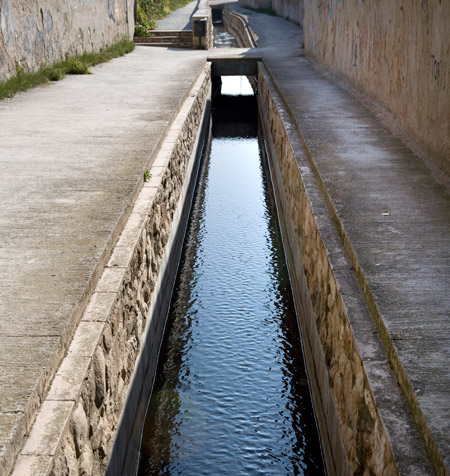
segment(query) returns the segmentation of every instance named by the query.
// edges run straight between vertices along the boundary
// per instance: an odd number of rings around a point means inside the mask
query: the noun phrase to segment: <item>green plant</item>
[[[151,10],[147,10],[147,11],[140,7],[138,7],[138,17],[137,22],[135,28],[135,36],[140,37],[149,37],[153,34],[149,31],[156,28],[156,19],[152,18],[152,14]]]
[[[49,72],[48,79],[51,81],[57,81],[61,80],[65,77],[66,73],[66,71],[61,67],[55,67],[53,68],[49,68]]]
[[[73,58],[74,59],[69,59],[67,62],[67,68],[66,70],[67,74],[76,74],[80,75],[87,74],[91,74],[88,63],[83,61],[82,60]]]
[[[150,171],[149,170],[145,170],[144,175],[144,181],[147,182],[150,178],[151,180],[152,175]]]

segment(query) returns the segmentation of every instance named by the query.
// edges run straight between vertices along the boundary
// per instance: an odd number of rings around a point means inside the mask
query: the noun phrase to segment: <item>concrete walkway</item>
[[[376,305],[375,317],[388,335],[385,340],[398,374],[404,372],[409,382],[409,398],[416,401],[448,471],[450,467],[450,197],[448,189],[437,183],[429,168],[345,89],[320,73],[309,60],[301,55],[301,30],[281,19],[241,9],[235,4],[232,9],[244,15],[258,37],[258,50],[302,133],[307,151],[316,167],[325,192],[325,197],[332,205],[339,230],[349,241],[350,258],[360,275],[359,280],[366,289],[365,297]],[[420,459],[420,452],[412,452],[409,460]],[[402,445],[401,441],[393,441],[394,446]]]
[[[177,10],[170,15],[163,19],[158,21],[156,29],[159,30],[173,30],[177,31],[186,30],[192,30],[192,16],[198,8],[199,0],[195,0],[185,6]]]
[[[37,88],[0,102],[0,317],[0,475],[9,467],[31,424],[71,338],[92,289],[129,212],[133,199],[155,150],[177,108],[204,64],[205,52],[138,47],[133,53],[92,69],[93,75],[67,77],[62,81]]]
[[[38,88],[0,102],[0,196],[2,207],[0,218],[0,466],[6,469],[19,448],[70,340],[85,304],[125,220],[146,168],[181,100],[211,52],[137,47],[135,52],[92,69],[93,75],[68,77],[63,81]],[[367,281],[381,317],[446,464],[450,467],[450,374],[447,367],[450,360],[450,194],[435,182],[426,166],[399,141],[345,90],[319,74],[301,54],[301,30],[279,18],[248,11],[244,12],[259,39],[257,55],[262,57],[302,130],[310,152]],[[196,1],[158,27],[164,29],[186,29]]]

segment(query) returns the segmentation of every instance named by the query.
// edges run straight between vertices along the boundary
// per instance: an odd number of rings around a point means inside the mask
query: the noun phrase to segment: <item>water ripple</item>
[[[206,164],[192,218],[177,285],[172,304],[157,377],[144,432],[139,475],[270,475],[323,474],[320,448],[307,385],[296,319],[280,237],[260,163],[257,138],[239,140],[213,139],[211,158]]]

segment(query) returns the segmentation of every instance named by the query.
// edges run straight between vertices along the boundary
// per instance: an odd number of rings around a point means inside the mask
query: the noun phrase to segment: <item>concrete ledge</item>
[[[154,159],[155,151],[164,139],[165,129],[188,96],[190,83],[199,73],[205,60],[194,52],[190,59],[181,61],[188,72],[184,77],[158,89],[157,94],[147,84],[155,69],[146,63],[146,68],[139,69],[138,64],[150,60],[147,52],[138,48],[131,54],[95,68],[93,76],[69,77],[57,83],[40,87],[4,101],[1,106],[3,121],[2,185],[4,205],[1,227],[2,241],[2,278],[0,335],[2,360],[2,405],[0,417],[0,476],[9,474],[49,390],[58,368],[67,352],[79,322],[143,184],[142,173]],[[14,171],[23,167],[33,168],[35,176],[25,186]],[[175,68],[171,65],[154,76],[167,79]],[[165,109],[149,111],[147,99],[151,104]],[[77,96],[70,101],[70,114],[67,113],[67,99],[72,94]],[[22,378],[17,380],[18,368],[23,370]],[[134,67],[133,83],[128,75]],[[180,56],[173,52],[174,60],[179,61]]]
[[[412,416],[412,422],[417,430],[426,452],[437,474],[448,474],[448,470],[442,458],[446,456],[440,452],[434,436],[417,398],[416,393],[406,373],[391,335],[387,328],[379,308],[380,302],[375,299],[373,286],[368,280],[363,270],[353,244],[346,232],[340,216],[335,207],[334,203],[327,186],[323,180],[314,159],[314,153],[310,150],[308,141],[304,136],[287,101],[283,99],[284,106],[300,138],[301,146],[305,150],[310,166],[326,204],[327,212],[330,216],[334,224],[349,260],[349,266],[353,272],[364,300],[364,304],[375,325],[375,329],[383,349],[383,354],[387,356],[389,365],[393,370],[396,383],[400,386],[403,395],[402,399],[406,402],[408,411]],[[278,92],[282,98],[281,90],[277,88]]]
[[[255,57],[246,57],[229,55],[225,57],[209,57],[208,59],[212,64],[212,77],[225,76],[231,76],[235,75],[242,76],[256,76],[258,69],[257,65],[261,58]]]

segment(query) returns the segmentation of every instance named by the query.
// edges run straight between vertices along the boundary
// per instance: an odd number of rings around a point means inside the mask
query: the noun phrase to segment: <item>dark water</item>
[[[246,137],[237,137],[234,128],[230,137],[224,137],[229,126],[215,123],[210,156],[205,159],[191,219],[160,357],[159,366],[143,435],[139,475],[322,475],[323,471],[321,452],[304,367],[296,317],[277,220],[260,158],[258,139],[254,135],[257,126],[245,127]]]

